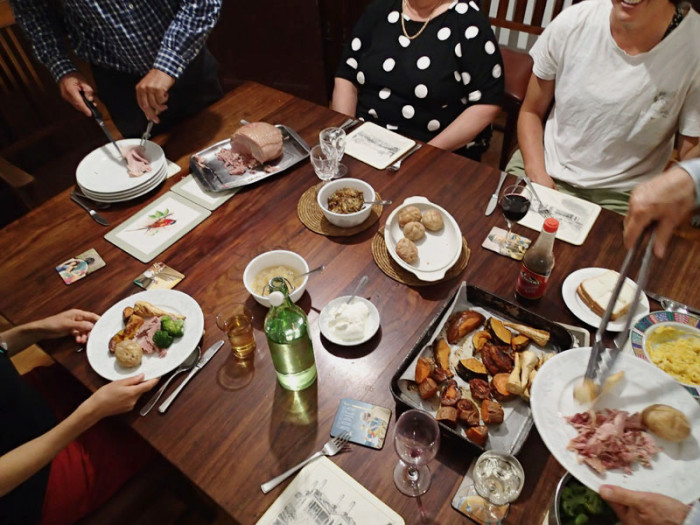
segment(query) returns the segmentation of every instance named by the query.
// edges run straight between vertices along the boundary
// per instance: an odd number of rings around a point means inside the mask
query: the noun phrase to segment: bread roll
[[[417,241],[425,236],[425,227],[420,223],[415,221],[411,221],[406,224],[403,229],[404,236],[408,239],[412,241]]]
[[[441,214],[438,210],[430,209],[423,213],[422,218],[422,222],[425,228],[431,231],[437,231],[443,228],[444,224],[443,219]]]
[[[417,207],[413,206],[408,206],[399,212],[398,217],[399,226],[402,228],[408,223],[413,221],[417,222],[421,222],[422,215],[420,211]]]
[[[396,252],[398,256],[406,262],[411,264],[417,261],[418,257],[418,251],[416,245],[410,240],[406,238],[402,238],[396,245]]]

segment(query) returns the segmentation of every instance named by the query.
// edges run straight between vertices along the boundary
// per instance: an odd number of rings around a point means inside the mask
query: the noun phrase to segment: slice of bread
[[[586,305],[595,313],[602,318],[610,300],[619,275],[617,271],[609,270],[597,276],[586,279],[581,282],[577,288],[577,294]],[[634,294],[634,287],[625,280],[611,317],[613,322],[624,315],[629,311]]]

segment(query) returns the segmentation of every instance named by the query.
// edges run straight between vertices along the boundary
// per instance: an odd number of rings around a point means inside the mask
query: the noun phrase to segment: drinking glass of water
[[[440,440],[440,432],[436,420],[429,414],[421,410],[414,409],[404,412],[399,418],[394,429],[394,448],[401,459],[394,469],[394,480],[397,487],[403,494],[414,497],[422,495],[429,489],[431,481],[431,474],[427,464],[438,452]]]
[[[330,157],[335,158],[334,174],[334,178],[342,178],[347,172],[347,167],[339,162],[344,154],[346,143],[346,134],[344,130],[338,127],[331,127],[322,130],[319,135],[319,144],[324,152]]]
[[[524,483],[524,471],[519,461],[512,455],[498,451],[487,451],[478,458],[473,470],[474,488],[479,495],[494,505],[503,505],[515,501],[520,494]]]

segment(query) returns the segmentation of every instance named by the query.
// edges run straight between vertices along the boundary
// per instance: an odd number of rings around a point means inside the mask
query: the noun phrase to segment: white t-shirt
[[[565,10],[549,24],[530,52],[534,62],[533,73],[543,80],[555,80],[555,105],[545,124],[544,143],[546,169],[550,175],[577,187],[627,190],[661,172],[670,157],[676,131],[691,137],[700,136],[700,16],[691,9],[675,29],[649,52],[632,57],[619,48],[611,34],[609,20],[612,4],[610,0],[586,0]]]

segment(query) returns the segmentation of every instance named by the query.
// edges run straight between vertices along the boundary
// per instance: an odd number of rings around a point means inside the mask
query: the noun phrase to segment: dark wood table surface
[[[445,208],[457,221],[472,251],[468,267],[460,277],[429,286],[409,287],[390,279],[374,263],[369,244],[392,208],[385,208],[379,223],[354,237],[330,238],[311,233],[297,218],[296,205],[303,192],[318,181],[309,162],[241,191],[158,258],[187,276],[176,288],[196,298],[205,315],[204,347],[223,337],[215,324],[215,314],[234,302],[246,302],[254,312],[258,347],[246,387],[236,390],[224,388],[237,366],[227,346],[204,368],[164,416],[155,411],[143,418],[134,411],[122,419],[239,523],[255,523],[288,483],[263,496],[259,485],[318,450],[326,442],[340,398],[347,397],[395,408],[389,385],[396,368],[462,280],[511,300],[519,264],[480,247],[491,227],[505,222],[498,210],[487,218],[483,211],[500,174],[493,168],[426,146],[406,161],[398,173],[379,171],[345,156],[351,175],[369,181],[380,194],[398,204],[411,195],[422,195]],[[102,238],[110,230],[95,223],[63,193],[0,231],[0,312],[13,323],[22,323],[75,306],[101,313],[121,298],[139,290],[131,281],[147,267]],[[304,256],[311,268],[326,263],[326,271],[311,278],[299,305],[308,313],[318,369],[318,381],[300,394],[285,391],[277,384],[261,324],[266,310],[253,301],[242,284],[242,273],[249,260],[259,253],[276,248],[290,249]],[[251,82],[242,86],[202,113],[155,140],[184,170],[148,197],[113,207],[102,213],[115,227],[165,191],[187,171],[189,155],[229,135],[242,119],[287,124],[313,146],[322,128],[342,123],[345,117],[328,109]],[[564,304],[560,290],[563,279],[574,270],[589,266],[620,268],[625,252],[621,241],[622,217],[603,210],[583,246],[555,243],[556,264],[546,295],[532,310],[556,321],[580,325]],[[367,343],[356,348],[323,347],[317,324],[320,309],[333,298],[348,293],[360,275],[370,276],[362,294],[371,299],[381,313],[381,331]],[[356,446],[332,460],[411,523],[419,522],[418,502],[397,492],[391,475],[397,459],[392,443],[394,416],[382,451]],[[525,489],[509,513],[508,523],[541,523],[563,470],[547,450],[534,427],[519,456],[526,470]],[[475,452],[463,444],[446,442],[432,464],[433,486],[421,500],[433,522],[446,524],[467,521],[449,505]],[[666,259],[653,265],[648,289],[697,306],[697,262],[700,258],[700,244],[688,238],[676,238]],[[46,345],[53,357],[92,391],[104,384],[72,341],[59,340]],[[58,263],[89,248],[96,248],[108,266],[70,286],[64,285],[54,268]],[[534,238],[537,233],[517,226],[515,230]]]

